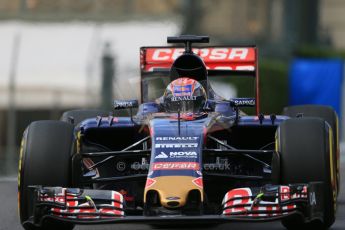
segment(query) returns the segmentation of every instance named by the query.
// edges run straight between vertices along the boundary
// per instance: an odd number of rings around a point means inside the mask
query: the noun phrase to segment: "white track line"
[[[340,145],[340,151],[341,155],[340,153],[340,159],[341,163],[344,163],[345,161],[345,142],[341,142]]]
[[[0,177],[0,182],[16,182],[17,181],[17,177],[13,176],[9,176],[11,177]]]

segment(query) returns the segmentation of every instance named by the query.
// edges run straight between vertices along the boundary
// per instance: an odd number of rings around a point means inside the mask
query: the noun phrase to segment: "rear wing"
[[[221,46],[217,47],[213,46],[214,47],[208,47],[192,48],[193,52],[202,58],[206,66],[209,77],[223,75],[228,76],[232,76],[236,75],[254,77],[255,81],[256,113],[259,114],[259,90],[258,61],[257,46]],[[176,47],[170,46],[164,47],[140,47],[140,54],[141,84],[141,98],[142,102],[146,101],[146,89],[144,79],[152,76],[169,77],[169,72],[172,65],[176,58],[183,54],[185,49],[182,47]]]

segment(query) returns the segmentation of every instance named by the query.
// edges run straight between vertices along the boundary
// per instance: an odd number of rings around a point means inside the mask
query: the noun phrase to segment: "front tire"
[[[300,114],[304,117],[318,117],[323,119],[329,124],[333,131],[333,148],[336,154],[334,154],[334,164],[336,165],[337,175],[337,192],[339,192],[340,186],[340,157],[339,134],[339,129],[338,118],[337,114],[332,107],[328,106],[318,105],[299,105],[295,106],[284,107],[283,114],[291,117],[295,117]]]
[[[333,136],[330,126],[322,119],[318,118],[295,118],[284,121],[277,130],[277,145],[280,156],[280,184],[306,183],[315,181],[319,181],[323,182],[324,188],[324,211],[323,222],[316,226],[320,229],[327,229],[335,222],[336,202],[336,170],[333,161],[333,146],[332,142]],[[287,229],[299,229],[311,227],[315,227],[315,223],[305,224],[302,220],[290,219],[286,219],[281,222]]]
[[[54,186],[68,187],[70,184],[70,180],[71,150],[72,152],[74,137],[73,139],[74,126],[65,122],[57,121],[37,121],[30,124],[25,131],[23,137],[21,145],[20,156],[18,179],[18,204],[20,219],[21,223],[25,229],[35,229],[39,230],[52,229],[64,229],[68,230],[73,229],[74,226],[69,224],[53,223],[45,223],[40,227],[36,227],[30,224],[29,221],[33,215],[34,206],[33,201],[32,190],[27,187],[31,185]]]

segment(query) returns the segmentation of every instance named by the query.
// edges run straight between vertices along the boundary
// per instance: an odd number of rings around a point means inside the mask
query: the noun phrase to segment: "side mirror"
[[[239,120],[239,108],[242,107],[254,107],[256,105],[256,101],[255,98],[233,98],[229,100],[231,106],[235,108],[236,114],[235,123],[237,124]]]
[[[138,104],[139,106],[138,100],[114,100],[113,107],[114,105],[114,110],[126,109],[137,108],[138,108]]]
[[[212,100],[208,99],[205,103],[203,109],[205,112],[211,112],[215,110],[216,105],[216,101],[214,100]]]

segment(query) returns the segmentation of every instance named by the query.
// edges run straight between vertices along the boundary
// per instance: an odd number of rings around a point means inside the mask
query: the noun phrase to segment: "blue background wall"
[[[341,107],[343,71],[344,61],[340,59],[295,59],[291,65],[289,76],[289,89],[290,87],[289,101],[290,105],[311,104],[329,105],[335,109],[340,118],[342,109]]]

